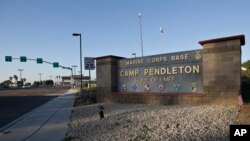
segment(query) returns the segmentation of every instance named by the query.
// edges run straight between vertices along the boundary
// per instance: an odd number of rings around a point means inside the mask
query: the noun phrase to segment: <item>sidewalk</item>
[[[69,90],[68,92],[51,100],[43,105],[32,111],[27,115],[20,117],[17,121],[19,122],[10,123],[11,126],[5,129],[4,131],[0,133],[0,141],[61,141],[65,136],[67,129],[67,127],[71,113],[71,111],[73,107],[75,94],[77,92],[74,90]]]

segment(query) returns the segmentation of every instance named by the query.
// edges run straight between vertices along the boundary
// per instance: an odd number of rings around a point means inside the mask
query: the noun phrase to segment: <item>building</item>
[[[71,76],[63,76],[61,77],[62,81],[63,86],[64,85],[68,85],[73,84],[75,86],[80,86],[81,80],[81,76],[79,75],[73,75],[72,79],[71,80]],[[89,76],[82,76],[82,82],[87,82],[91,79],[90,78]]]

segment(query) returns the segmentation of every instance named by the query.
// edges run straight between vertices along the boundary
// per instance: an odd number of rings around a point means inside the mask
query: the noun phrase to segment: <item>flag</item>
[[[238,99],[239,105],[243,105],[243,102],[242,95],[238,95]]]

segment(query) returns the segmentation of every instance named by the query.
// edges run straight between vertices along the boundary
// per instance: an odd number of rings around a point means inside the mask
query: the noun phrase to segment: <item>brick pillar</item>
[[[111,94],[117,90],[117,69],[118,61],[121,59],[125,59],[122,57],[114,56],[110,55],[110,56],[97,57],[96,60],[96,68],[97,86],[97,102],[112,102],[113,98],[112,98]]]
[[[244,35],[234,36],[228,37],[209,40],[202,41],[198,42],[203,46],[203,80],[204,92],[206,95],[208,101],[212,101],[217,103],[236,104],[237,102],[237,95],[240,94],[241,84],[241,45],[244,45],[245,43]]]

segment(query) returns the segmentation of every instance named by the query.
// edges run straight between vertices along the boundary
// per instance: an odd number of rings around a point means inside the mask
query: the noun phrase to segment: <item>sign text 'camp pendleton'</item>
[[[151,92],[156,93],[154,92],[163,93],[199,93],[203,92],[202,75],[202,54],[201,50],[194,50],[192,51],[179,52],[173,53],[156,55],[143,57],[124,59],[119,61],[118,74],[118,92]]]

